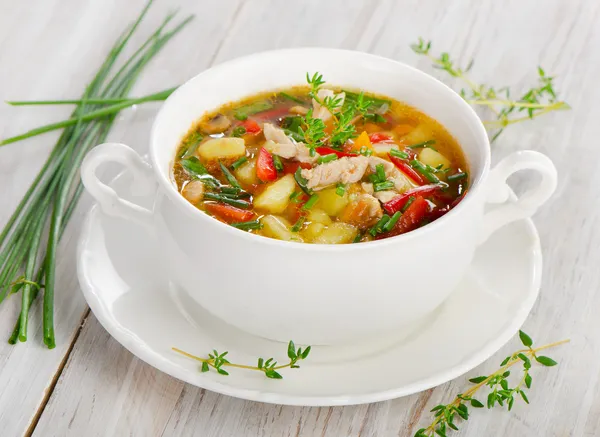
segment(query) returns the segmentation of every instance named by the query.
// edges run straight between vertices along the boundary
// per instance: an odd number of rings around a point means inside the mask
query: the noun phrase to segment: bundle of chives
[[[188,17],[169,31],[163,31],[174,15],[168,15],[161,25],[110,78],[111,71],[122,51],[146,14],[151,4],[150,0],[137,19],[117,42],[80,99],[75,101],[76,107],[69,120],[33,130],[25,134],[2,141],[0,146],[55,129],[65,128],[45,163],[0,234],[0,303],[12,292],[21,292],[21,311],[9,343],[14,344],[17,340],[26,341],[29,309],[43,287],[44,291],[43,314],[44,343],[50,348],[55,347],[54,321],[54,293],[57,246],[82,192],[82,186],[78,174],[81,162],[89,149],[105,140],[118,112],[128,106],[145,101],[161,100],[167,97],[173,90],[168,90],[138,99],[128,99],[127,95],[143,69],[165,44],[187,24],[192,17]],[[44,249],[43,240],[47,231],[47,247]],[[98,107],[107,103],[113,104],[108,107]]]

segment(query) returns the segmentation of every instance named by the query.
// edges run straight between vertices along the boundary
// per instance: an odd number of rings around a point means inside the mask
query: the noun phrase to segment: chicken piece
[[[375,198],[377,198],[380,202],[384,203],[384,204],[388,202],[399,195],[400,194],[396,191],[392,190],[387,190],[383,191],[377,192],[373,194]]]
[[[315,168],[302,170],[302,176],[308,181],[307,185],[309,189],[319,190],[331,185],[341,182],[345,184],[357,182],[362,178],[369,164],[369,158],[362,156],[356,157],[344,157],[331,162],[319,165]]]
[[[277,127],[270,123],[264,123],[263,128],[264,135],[266,140],[269,141],[269,140],[279,144],[294,144],[293,140],[285,134],[283,130]]]
[[[195,205],[203,198],[204,190],[204,184],[198,180],[194,180],[187,183],[184,187],[182,191],[183,197],[187,199],[191,203]]]
[[[283,130],[269,123],[265,123],[263,127],[265,137],[268,141],[263,145],[268,151],[281,157],[288,159],[295,159],[301,162],[313,164],[317,160],[318,156],[310,156],[310,152],[304,143],[297,143],[287,136]]]
[[[325,122],[329,120],[332,116],[328,109],[323,106],[318,102],[314,98],[312,102],[313,106],[313,118],[319,118]],[[320,89],[317,93],[318,99],[322,102],[327,98],[331,98],[333,97],[341,99],[341,101],[338,107],[339,109],[343,105],[345,98],[345,93],[340,93],[336,95],[332,90],[326,89]]]
[[[357,196],[346,208],[341,217],[341,221],[352,224],[360,228],[365,228],[370,227],[373,225],[382,217],[383,213],[380,203],[376,198],[369,194],[364,193]]]
[[[206,133],[211,134],[221,133],[227,130],[231,125],[231,120],[226,116],[222,114],[218,114],[206,122],[202,123],[201,127]]]
[[[373,195],[374,193],[374,188],[372,183],[364,182],[360,184],[362,185],[361,186],[364,192],[365,192],[368,194]]]

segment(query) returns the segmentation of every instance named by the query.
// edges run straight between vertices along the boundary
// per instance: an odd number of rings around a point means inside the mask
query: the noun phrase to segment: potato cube
[[[271,213],[280,213],[284,211],[288,205],[290,201],[289,197],[294,191],[296,187],[296,183],[293,175],[289,174],[273,182],[267,186],[265,190],[254,199],[254,204],[255,208],[267,211]]]
[[[320,233],[313,241],[314,243],[321,244],[342,244],[351,243],[357,235],[357,228],[349,224],[341,222],[335,222]]]
[[[211,161],[225,159],[237,158],[245,155],[246,151],[244,140],[240,138],[213,138],[201,144],[198,148],[196,153],[201,158],[207,161]]]
[[[332,188],[328,188],[318,192],[319,199],[316,206],[324,211],[331,216],[338,216],[349,202],[348,195],[346,192],[343,196],[339,196],[336,192],[336,187]]]
[[[296,233],[291,232],[290,228],[291,226],[289,222],[285,218],[272,215],[265,215],[260,220],[263,225],[262,233],[266,236],[286,241],[290,241],[303,242],[302,238]]]

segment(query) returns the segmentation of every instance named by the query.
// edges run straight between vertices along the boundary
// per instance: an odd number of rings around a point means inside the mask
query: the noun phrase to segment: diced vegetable
[[[200,145],[197,150],[197,155],[207,161],[223,159],[234,159],[239,157],[245,155],[246,151],[244,140],[240,138],[229,138],[226,137],[222,138],[216,138],[208,140]]]
[[[317,160],[317,164],[322,164],[330,162],[338,159],[337,155],[335,153],[331,153],[331,154],[319,156]]]
[[[200,125],[203,131],[209,134],[221,133],[226,131],[231,125],[231,120],[226,116],[222,114],[217,114],[217,115],[205,122]]]
[[[253,220],[251,221],[241,222],[231,223],[232,226],[238,228],[238,229],[247,231],[248,230],[253,230],[262,229],[263,225],[262,224],[259,220]]]
[[[234,174],[239,181],[247,185],[251,185],[256,184],[259,182],[258,178],[256,174],[256,160],[251,160],[244,163],[234,170]]]
[[[321,244],[342,244],[351,243],[357,235],[358,231],[355,227],[349,224],[340,222],[333,223],[319,234],[313,241],[314,243]]]
[[[313,222],[308,225],[302,232],[302,234],[305,239],[305,240],[312,241],[316,239],[325,229],[326,227],[327,226],[321,223]]]
[[[374,133],[370,135],[369,134],[369,139],[372,144],[383,142],[388,142],[392,141],[392,137],[390,135],[383,133],[377,132],[379,133]]]
[[[440,185],[427,185],[423,186],[417,187],[404,193],[399,195],[383,205],[383,207],[388,214],[393,214],[398,211],[401,211],[406,204],[410,201],[410,198],[415,198],[417,195],[422,197],[426,197],[435,193],[442,188]]]
[[[197,148],[203,138],[203,136],[197,132],[194,132],[185,142],[183,147],[180,150],[178,154],[179,158],[188,158],[194,155]]]
[[[252,204],[247,201],[231,197],[225,194],[219,194],[208,192],[204,192],[204,200],[212,200],[228,204],[237,207],[245,209],[251,208]]]
[[[236,188],[241,189],[241,187],[239,183],[235,177],[229,170],[226,166],[219,162],[219,165],[223,174],[231,186]]]
[[[204,185],[201,181],[197,180],[193,180],[186,184],[182,191],[182,195],[191,203],[195,205],[203,198],[204,190]]]
[[[238,108],[234,111],[234,116],[239,120],[247,120],[248,116],[263,112],[269,109],[273,108],[273,104],[268,101],[257,101],[259,102],[254,102],[250,104],[245,105]]]
[[[240,222],[245,222],[251,220],[255,217],[255,214],[251,211],[240,209],[230,205],[219,203],[205,203],[204,208],[205,206],[206,211],[215,216],[229,223]]]
[[[251,134],[257,134],[261,132],[261,130],[262,130],[257,122],[253,120],[248,119],[244,121],[243,120],[242,125],[245,129],[246,133]]]
[[[268,151],[264,146],[260,150],[256,166],[256,173],[258,178],[264,182],[272,181],[277,178],[277,171],[275,167],[272,155]]]
[[[343,196],[339,196],[336,192],[336,188],[327,188],[319,192],[319,200],[316,205],[316,207],[320,208],[324,211],[331,216],[338,216],[346,206],[349,201],[348,195],[346,192]]]
[[[282,213],[290,202],[290,197],[296,188],[296,184],[293,175],[287,175],[267,186],[265,190],[254,199],[254,206],[258,209],[264,210],[273,213]]]
[[[394,228],[389,232],[379,236],[376,238],[389,237],[405,233],[415,229],[420,225],[429,212],[429,204],[423,197],[417,196],[414,201],[401,216]]]
[[[234,162],[231,166],[232,169],[235,170],[241,166],[248,161],[248,159],[245,155]]]
[[[433,183],[437,183],[440,182],[439,178],[429,169],[421,162],[420,161],[415,159],[410,162],[410,165],[426,178],[429,182]]]
[[[449,176],[447,177],[448,181],[455,181],[463,179],[465,179],[468,177],[467,173],[463,172],[461,172]]]
[[[390,159],[396,166],[399,170],[413,181],[418,185],[421,185],[425,183],[424,178],[411,167],[408,163],[397,157],[392,154],[388,154]]]
[[[423,123],[422,123],[417,126],[409,133],[402,138],[403,142],[406,144],[415,144],[419,143],[424,142],[431,139],[433,135],[433,133],[430,127]]]
[[[306,220],[307,219],[303,216],[300,216],[291,228],[291,232],[299,232],[304,224]]]
[[[419,160],[423,163],[437,169],[441,169],[450,168],[451,164],[451,161],[447,159],[444,155],[430,148],[425,148],[420,150],[418,154]]]
[[[393,143],[379,142],[381,143],[373,144],[373,150],[375,155],[380,157],[384,157],[386,156],[394,150],[398,150],[398,146],[394,143]]]
[[[262,231],[266,236],[286,241],[294,241],[301,242],[304,240],[296,233],[290,232],[291,224],[283,217],[271,215],[265,215],[260,220],[263,225],[263,229]]]
[[[328,156],[332,154],[336,155],[337,158],[348,157],[355,157],[359,155],[355,153],[348,153],[344,152],[328,147],[318,147],[314,149],[318,153],[323,157]]]
[[[284,92],[280,92],[279,95],[287,99],[295,102],[300,104],[304,104],[305,102],[299,98]]]
[[[302,207],[302,210],[309,210],[318,202],[319,198],[320,197],[316,194],[312,194],[310,197]]]
[[[425,148],[430,147],[428,148],[433,148],[432,145],[436,143],[436,140],[432,139],[425,141],[415,144],[408,145],[407,148],[412,149],[416,149]]]
[[[308,181],[302,176],[301,171],[301,167],[297,167],[293,177],[298,185],[302,190],[305,194],[310,195],[308,196],[312,195],[312,190],[307,187],[307,185]]]
[[[392,129],[394,133],[400,137],[404,137],[403,136],[408,134],[409,133],[413,130],[413,126],[408,124],[401,124],[396,126]]]
[[[366,149],[372,149],[372,145],[368,135],[366,131],[364,131],[354,140],[353,149],[356,150],[360,150],[364,147]]]
[[[317,208],[312,208],[309,213],[307,218],[311,222],[316,223],[320,223],[324,225],[328,225],[332,223],[331,219],[327,213],[321,209]]]

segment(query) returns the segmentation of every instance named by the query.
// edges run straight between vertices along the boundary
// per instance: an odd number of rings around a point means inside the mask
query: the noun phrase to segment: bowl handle
[[[149,231],[153,231],[153,212],[143,207],[122,198],[112,188],[100,181],[96,174],[96,169],[104,163],[115,162],[122,164],[132,174],[134,179],[132,187],[133,191],[140,194],[149,193],[148,187],[153,193],[157,187],[153,177],[152,168],[139,154],[126,145],[117,143],[106,143],[94,147],[85,157],[81,166],[81,178],[86,189],[98,203],[102,211],[108,215],[116,217],[124,218],[142,226]]]
[[[538,208],[548,200],[555,190],[557,185],[557,171],[551,160],[543,154],[533,151],[520,151],[512,154],[503,159],[491,172],[486,185],[487,203],[505,203],[505,204],[484,215],[483,227],[479,242],[481,243],[488,239],[490,235],[503,226],[514,221],[530,217],[536,212]],[[514,201],[508,201],[512,191],[507,183],[507,179],[516,172],[521,170],[534,170],[540,173],[542,178],[538,186],[529,190]]]

